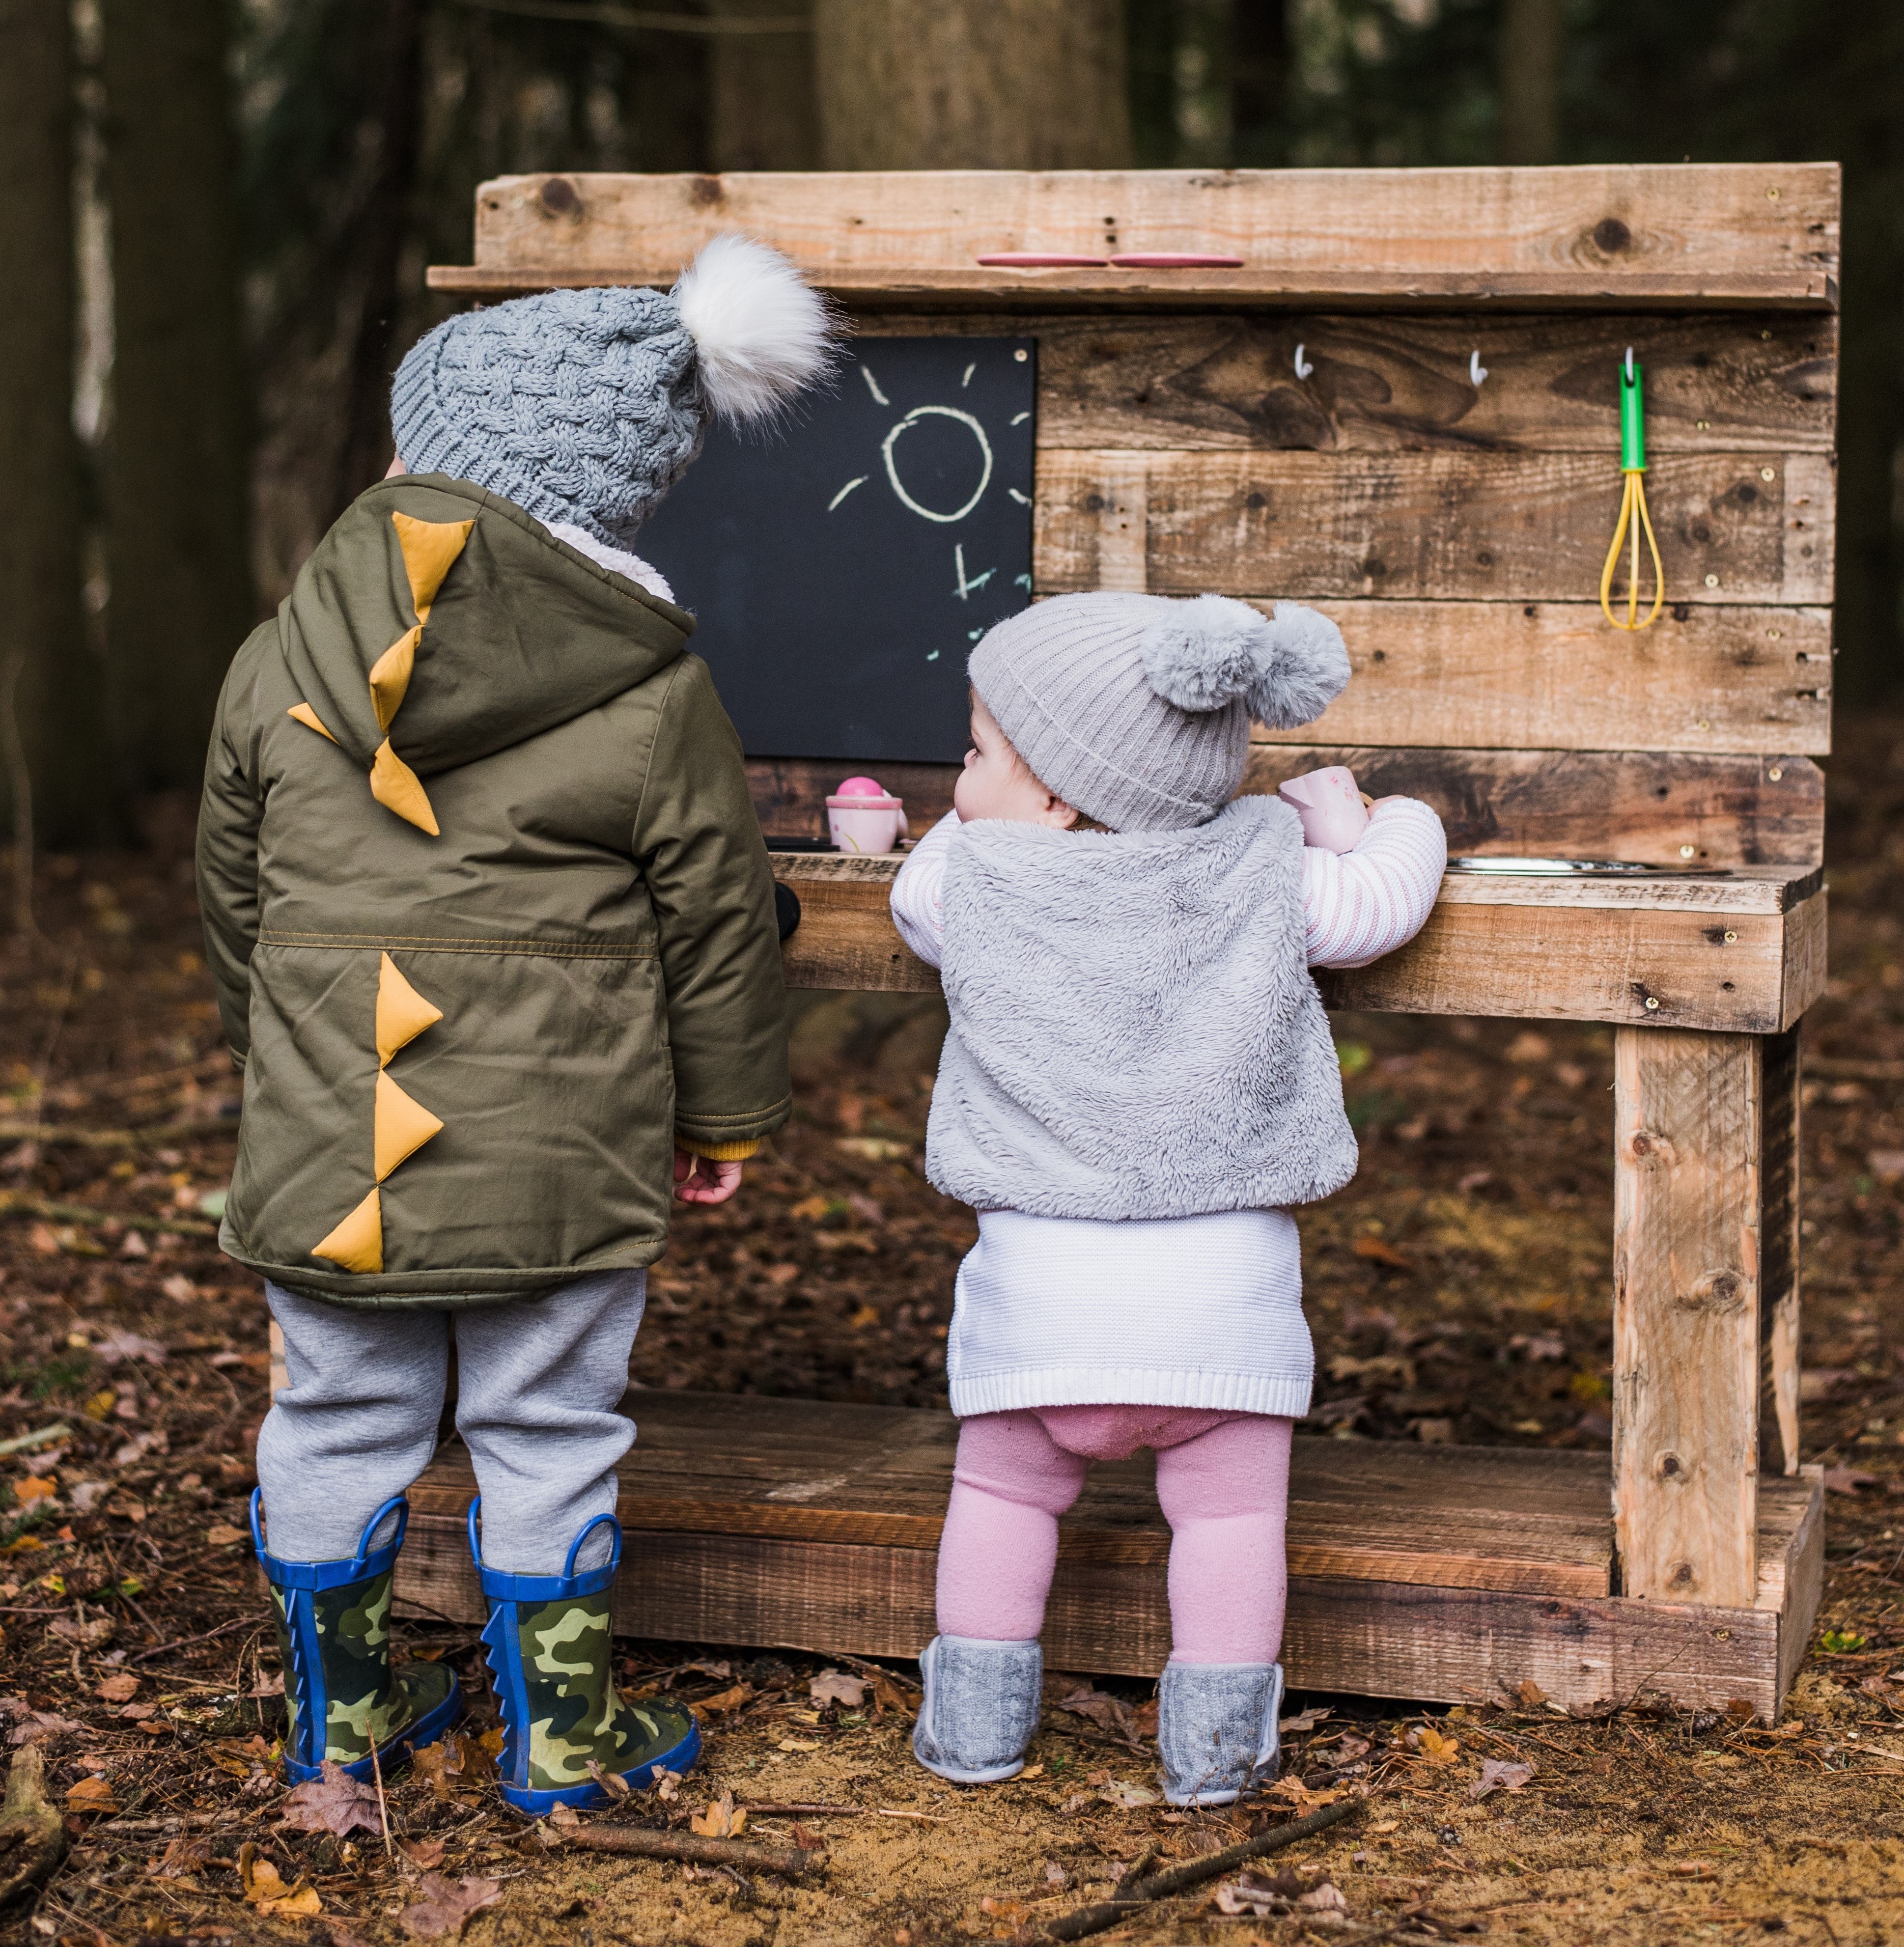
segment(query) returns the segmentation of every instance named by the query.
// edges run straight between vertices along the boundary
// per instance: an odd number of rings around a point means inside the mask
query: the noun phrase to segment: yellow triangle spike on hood
[[[336,744],[337,740],[320,720],[310,704],[305,702],[300,702],[286,710],[286,714]]]
[[[402,552],[416,614],[420,623],[426,619],[444,578],[466,544],[475,521],[440,523],[425,522],[398,512],[391,515]]]
[[[381,655],[370,672],[368,683],[379,729],[387,732],[407,692],[413,670],[415,654],[423,630],[421,623],[409,630]]]
[[[374,1188],[324,1240],[311,1248],[311,1255],[331,1261],[345,1271],[361,1274],[381,1273],[384,1267],[379,1191]]]
[[[376,751],[370,775],[370,786],[373,796],[389,809],[433,837],[440,835],[440,828],[426,794],[413,770],[395,754],[387,737]]]
[[[407,1094],[381,1069],[376,1078],[373,1132],[374,1173],[379,1183],[442,1129],[443,1122]]]
[[[387,1064],[395,1054],[444,1017],[442,1011],[420,995],[385,952],[381,957],[376,1015],[376,1036],[379,1066]]]

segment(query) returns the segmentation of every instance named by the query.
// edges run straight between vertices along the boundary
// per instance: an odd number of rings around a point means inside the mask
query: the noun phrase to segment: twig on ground
[[[232,1620],[201,1634],[162,1643],[126,1658],[128,1664],[142,1663],[163,1653],[213,1639],[237,1629],[255,1626],[255,1618],[246,1617]]]
[[[376,1741],[373,1735],[369,1735],[370,1754],[379,1808],[383,1844],[387,1857],[393,1860],[395,1856],[388,1814],[387,1804]]]
[[[799,1848],[766,1848],[744,1840],[658,1831],[629,1826],[597,1824],[550,1829],[563,1845],[611,1853],[707,1865],[723,1865],[797,1877],[814,1862],[815,1853]]]
[[[944,1816],[928,1814],[912,1810],[880,1807],[875,1809],[876,1815],[927,1822],[947,1822]]]
[[[28,1451],[40,1447],[51,1444],[70,1435],[72,1429],[66,1422],[58,1422],[0,1441],[0,1456]]]
[[[1137,1908],[1193,1888],[1245,1863],[1314,1835],[1361,1812],[1367,1801],[1353,1798],[1340,1801],[1240,1844],[1134,1884],[1110,1901],[1083,1908],[1051,1921],[1043,1929],[1048,1939],[1073,1941],[1101,1932],[1131,1917]]]
[[[743,1807],[751,1818],[781,1816],[803,1817],[867,1815],[866,1807],[825,1803],[769,1801],[749,1802]]]

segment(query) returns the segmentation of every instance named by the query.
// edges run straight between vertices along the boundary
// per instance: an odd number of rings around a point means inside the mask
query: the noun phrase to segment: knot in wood
[[[1695,1281],[1689,1290],[1675,1295],[1674,1303],[1679,1308],[1691,1311],[1708,1311],[1720,1314],[1738,1310],[1743,1302],[1744,1278],[1736,1271],[1711,1271]]]
[[[1643,1128],[1635,1130],[1629,1138],[1627,1146],[1630,1155],[1636,1162],[1655,1168],[1670,1168],[1676,1159],[1676,1153],[1670,1139],[1658,1131]]]
[[[1675,1454],[1668,1452],[1658,1457],[1657,1472],[1663,1479],[1680,1477],[1684,1471],[1679,1457]]]
[[[703,174],[695,177],[692,183],[691,193],[694,200],[698,205],[705,207],[720,204],[725,199],[724,184],[718,175]]]
[[[1696,1582],[1697,1577],[1691,1563],[1682,1562],[1676,1565],[1670,1580],[1671,1586],[1676,1588],[1691,1588]]]
[[[1627,225],[1616,217],[1608,216],[1596,225],[1592,234],[1593,243],[1601,252],[1610,255],[1624,251],[1631,243],[1631,233]]]
[[[538,197],[545,211],[558,217],[579,215],[581,207],[580,199],[573,184],[562,176],[552,176],[542,183]]]

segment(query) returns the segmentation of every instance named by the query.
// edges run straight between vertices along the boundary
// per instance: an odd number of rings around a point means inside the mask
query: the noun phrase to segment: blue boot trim
[[[611,1586],[620,1565],[623,1544],[619,1521],[611,1512],[598,1515],[587,1523],[571,1543],[560,1576],[521,1575],[490,1569],[482,1562],[479,1497],[472,1502],[467,1518],[470,1549],[491,1613],[481,1635],[501,1714],[503,1745],[498,1760],[500,1794],[512,1809],[530,1816],[542,1816],[560,1804],[580,1808],[606,1803],[611,1795],[596,1782],[543,1791],[528,1788],[528,1748],[524,1719],[527,1687],[521,1664],[518,1606],[600,1594]],[[696,1761],[702,1744],[698,1724],[691,1720],[689,1734],[676,1747],[621,1775],[633,1790],[646,1789],[661,1769],[683,1773]],[[605,1523],[611,1529],[611,1548],[605,1564],[577,1573],[575,1560],[590,1534]]]
[[[460,1716],[464,1703],[460,1685],[452,1674],[451,1690],[442,1702],[377,1752],[377,1764],[387,1775],[416,1750],[440,1741]],[[321,1778],[322,1766],[293,1761],[287,1754],[282,1761],[287,1782],[298,1784]],[[340,1765],[345,1774],[361,1782],[370,1783],[376,1773],[370,1757],[367,1757]]]
[[[500,1787],[503,1798],[512,1809],[529,1816],[543,1816],[559,1804],[582,1809],[609,1803],[611,1794],[592,1780],[586,1784],[539,1791],[505,1783]],[[687,1737],[672,1749],[647,1763],[621,1774],[632,1790],[645,1791],[652,1785],[660,1769],[682,1774],[690,1769],[699,1756],[702,1741],[698,1723],[694,1723]]]
[[[320,1776],[328,1723],[328,1697],[312,1597],[314,1594],[370,1578],[393,1569],[406,1532],[409,1507],[405,1496],[392,1497],[373,1513],[362,1532],[356,1555],[342,1560],[303,1563],[277,1557],[267,1548],[262,1521],[262,1490],[255,1488],[248,1509],[255,1555],[283,1605],[291,1654],[285,1680],[293,1725],[293,1740],[283,1756],[286,1775],[300,1782]],[[457,1714],[460,1692],[453,1685],[450,1698],[422,1721],[435,1726],[429,1735],[414,1726],[398,1741],[407,1749],[433,1741]],[[381,1547],[372,1548],[372,1539],[394,1512],[397,1524],[393,1538]],[[367,1780],[372,1775],[368,1758],[345,1766],[353,1775]]]

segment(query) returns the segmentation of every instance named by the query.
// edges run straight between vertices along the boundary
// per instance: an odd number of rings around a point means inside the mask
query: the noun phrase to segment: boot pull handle
[[[566,1555],[563,1572],[565,1580],[575,1576],[577,1557],[591,1533],[605,1523],[613,1529],[611,1551],[608,1566],[611,1573],[618,1568],[622,1546],[622,1537],[618,1517],[613,1512],[605,1512],[590,1520],[577,1534]]]

